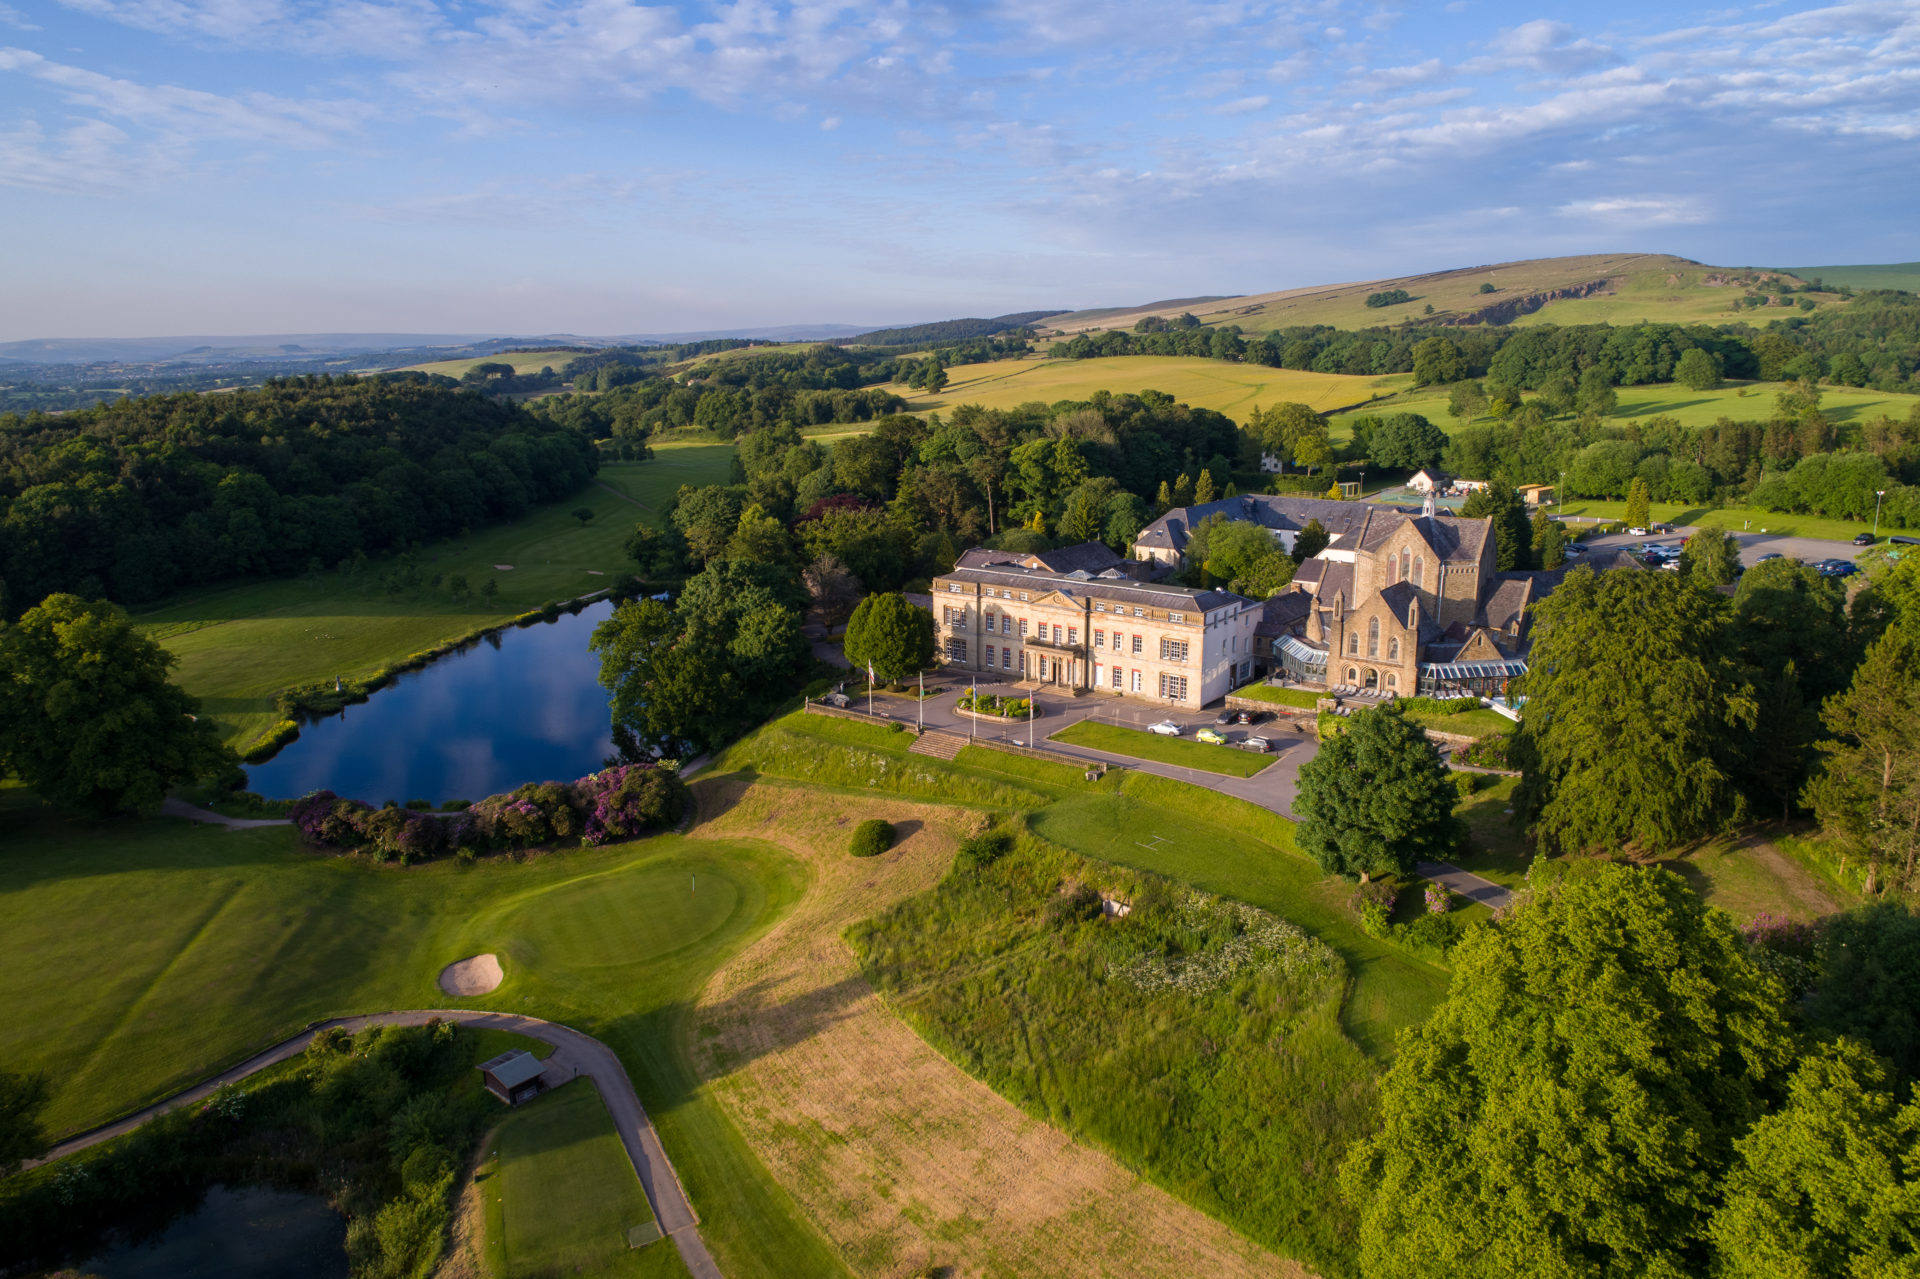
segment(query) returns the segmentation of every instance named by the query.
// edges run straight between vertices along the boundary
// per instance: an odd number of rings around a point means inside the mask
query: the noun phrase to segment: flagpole
[[[970,685],[970,703],[972,710],[969,717],[970,721],[970,741],[974,740],[977,736],[978,711],[977,690],[977,681],[972,681]]]
[[[874,673],[871,661],[868,664],[868,689],[869,711],[870,718],[873,714],[873,695]]]
[[[919,674],[919,698],[916,708],[916,732],[924,732],[924,670]]]

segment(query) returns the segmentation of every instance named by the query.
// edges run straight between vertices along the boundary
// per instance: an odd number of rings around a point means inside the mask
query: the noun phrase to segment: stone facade
[[[1258,603],[1222,590],[1197,590],[1139,580],[1119,557],[1093,543],[1083,547],[1032,555],[976,549],[964,553],[952,571],[933,579],[932,594],[939,662],[950,670],[1039,682],[1059,689],[1133,698],[1191,710],[1219,698],[1254,677],[1254,631],[1262,615]]]

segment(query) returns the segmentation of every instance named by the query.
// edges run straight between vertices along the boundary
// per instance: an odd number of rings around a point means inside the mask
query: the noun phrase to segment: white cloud
[[[1555,209],[1561,216],[1620,226],[1646,226],[1651,227],[1703,223],[1710,218],[1710,210],[1702,199],[1690,196],[1664,197],[1612,196],[1568,202]]]
[[[1269,105],[1271,99],[1265,95],[1255,95],[1237,99],[1220,105],[1214,109],[1220,114],[1237,115],[1260,111]]]

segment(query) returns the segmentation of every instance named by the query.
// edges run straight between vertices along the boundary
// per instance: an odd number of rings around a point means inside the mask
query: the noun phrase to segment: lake
[[[147,1240],[118,1244],[82,1263],[81,1271],[105,1279],[173,1279],[190,1274],[198,1279],[347,1279],[346,1221],[319,1197],[259,1187],[215,1187],[209,1190],[199,1206]]]
[[[598,658],[587,648],[592,629],[614,611],[608,600],[554,621],[505,631],[407,674],[341,713],[309,724],[271,760],[248,769],[249,789],[271,798],[293,798],[321,788],[377,805],[389,800],[477,800],[534,781],[570,781],[600,769],[613,750],[608,693],[597,683]]]

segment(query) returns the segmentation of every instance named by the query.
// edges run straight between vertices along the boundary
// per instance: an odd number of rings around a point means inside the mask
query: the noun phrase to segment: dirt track
[[[1217,1276],[1300,1275],[1306,1272],[1134,1176],[1109,1157],[1028,1116],[950,1063],[886,1008],[862,977],[842,934],[848,925],[936,882],[973,815],[955,809],[887,799],[868,799],[720,778],[699,786],[703,821],[692,834],[770,839],[807,862],[815,877],[808,894],[789,916],[713,979],[696,1009],[695,1058],[753,1147],[860,1276],[907,1276],[938,1265],[954,1276],[1005,1275]],[[903,840],[881,858],[853,859],[844,849],[854,823],[874,815],[900,824]]]

